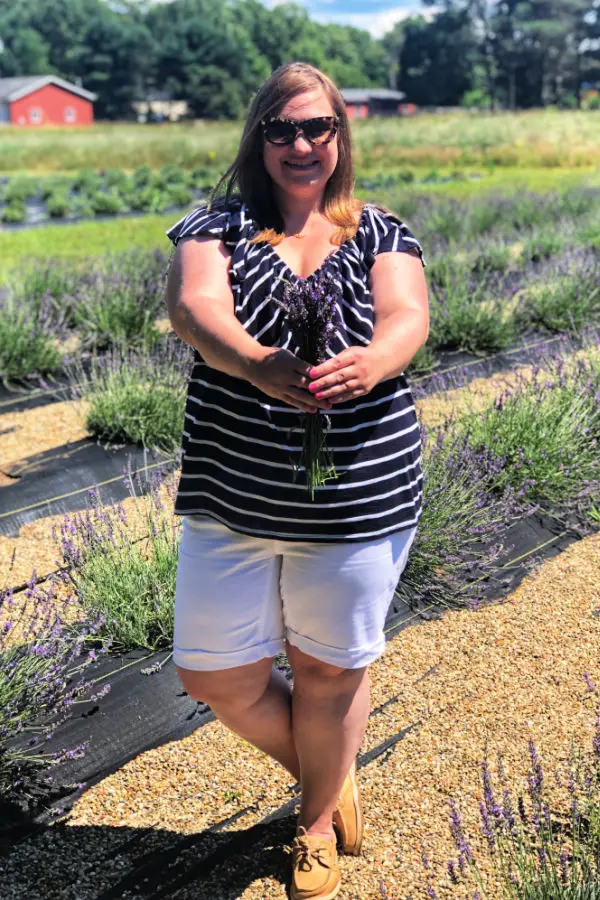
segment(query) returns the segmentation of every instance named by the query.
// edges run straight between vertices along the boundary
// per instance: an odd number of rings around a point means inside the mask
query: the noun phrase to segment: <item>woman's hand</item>
[[[332,407],[328,400],[315,398],[308,390],[311,365],[301,360],[288,350],[279,348],[261,348],[264,352],[257,358],[250,361],[246,378],[264,393],[271,397],[278,399],[306,412],[316,412],[318,408],[326,410]]]
[[[308,387],[316,400],[329,400],[332,404],[341,403],[369,393],[384,376],[376,355],[369,347],[352,346],[343,351],[335,357],[315,367],[309,368],[311,380]]]
[[[349,347],[336,356],[310,369],[310,376],[312,380],[307,387],[316,400],[328,400],[332,403],[342,403],[368,394],[383,377],[383,373],[377,361],[377,356],[367,347]]]

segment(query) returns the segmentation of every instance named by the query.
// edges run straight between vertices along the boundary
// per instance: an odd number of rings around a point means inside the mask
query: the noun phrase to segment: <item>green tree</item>
[[[399,56],[399,75],[397,85],[406,95],[408,100],[419,105],[458,105],[466,91],[472,87],[474,65],[477,58],[477,44],[468,10],[464,8],[446,8],[429,22],[422,17],[408,19],[403,24],[403,41]]]
[[[130,118],[134,115],[133,102],[143,99],[151,79],[153,59],[156,53],[155,42],[146,26],[116,12],[99,15],[89,20],[86,41],[87,49],[85,83],[86,88],[97,93],[98,97],[95,107],[97,117],[103,119]]]
[[[34,28],[25,27],[16,30],[13,34],[4,41],[4,50],[0,57],[0,71],[3,77],[7,77],[19,75],[35,75],[48,74],[52,72],[52,67],[49,61],[50,48],[48,44]]]

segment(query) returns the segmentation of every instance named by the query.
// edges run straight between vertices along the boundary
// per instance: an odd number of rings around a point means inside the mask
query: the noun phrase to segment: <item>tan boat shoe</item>
[[[332,900],[339,892],[341,885],[341,878],[339,869],[335,839],[328,840],[325,836],[308,834],[303,826],[300,826],[290,850],[293,856],[293,869],[291,891],[291,900]]]
[[[333,822],[340,834],[343,853],[356,856],[360,854],[363,839],[364,823],[360,797],[360,792],[356,776],[356,762],[354,761],[349,773],[344,782],[333,818]]]

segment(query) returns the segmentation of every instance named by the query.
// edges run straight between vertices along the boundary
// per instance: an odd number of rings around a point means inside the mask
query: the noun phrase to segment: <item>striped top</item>
[[[303,412],[267,395],[248,382],[208,366],[196,350],[187,398],[182,445],[182,470],[175,505],[175,514],[209,516],[238,532],[279,539],[324,542],[360,541],[378,538],[415,526],[421,514],[422,484],[420,431],[408,381],[404,374],[382,381],[366,396],[335,405],[329,413],[331,426],[326,436],[338,477],[317,488],[312,500],[302,473],[295,474],[303,439]],[[237,317],[248,333],[265,346],[285,348],[300,355],[282,309],[273,298],[279,297],[286,281],[296,283],[299,279],[268,242],[247,243],[260,229],[241,200],[234,200],[224,209],[195,209],[166,232],[174,244],[187,235],[210,235],[220,239],[231,252],[229,274]],[[409,252],[419,256],[425,266],[420,245],[404,223],[372,205],[365,205],[356,236],[338,247],[309,279],[324,270],[338,282],[342,292],[337,311],[337,327],[327,346],[330,358],[352,345],[367,346],[373,336],[374,304],[368,286],[369,272],[377,254],[390,251]]]

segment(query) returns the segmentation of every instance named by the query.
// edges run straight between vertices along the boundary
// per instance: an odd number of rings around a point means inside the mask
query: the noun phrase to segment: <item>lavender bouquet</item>
[[[281,300],[275,298],[279,306],[284,310],[301,358],[305,362],[315,365],[325,361],[328,342],[335,330],[336,307],[341,298],[341,289],[332,276],[322,270],[309,279],[298,279],[295,283],[285,282]],[[332,455],[326,445],[326,435],[331,425],[330,417],[319,409],[316,414],[308,413],[303,417],[304,438],[299,463],[295,468],[296,473],[302,469],[306,471],[306,484],[313,500],[315,487],[323,485],[326,481],[337,477]]]

